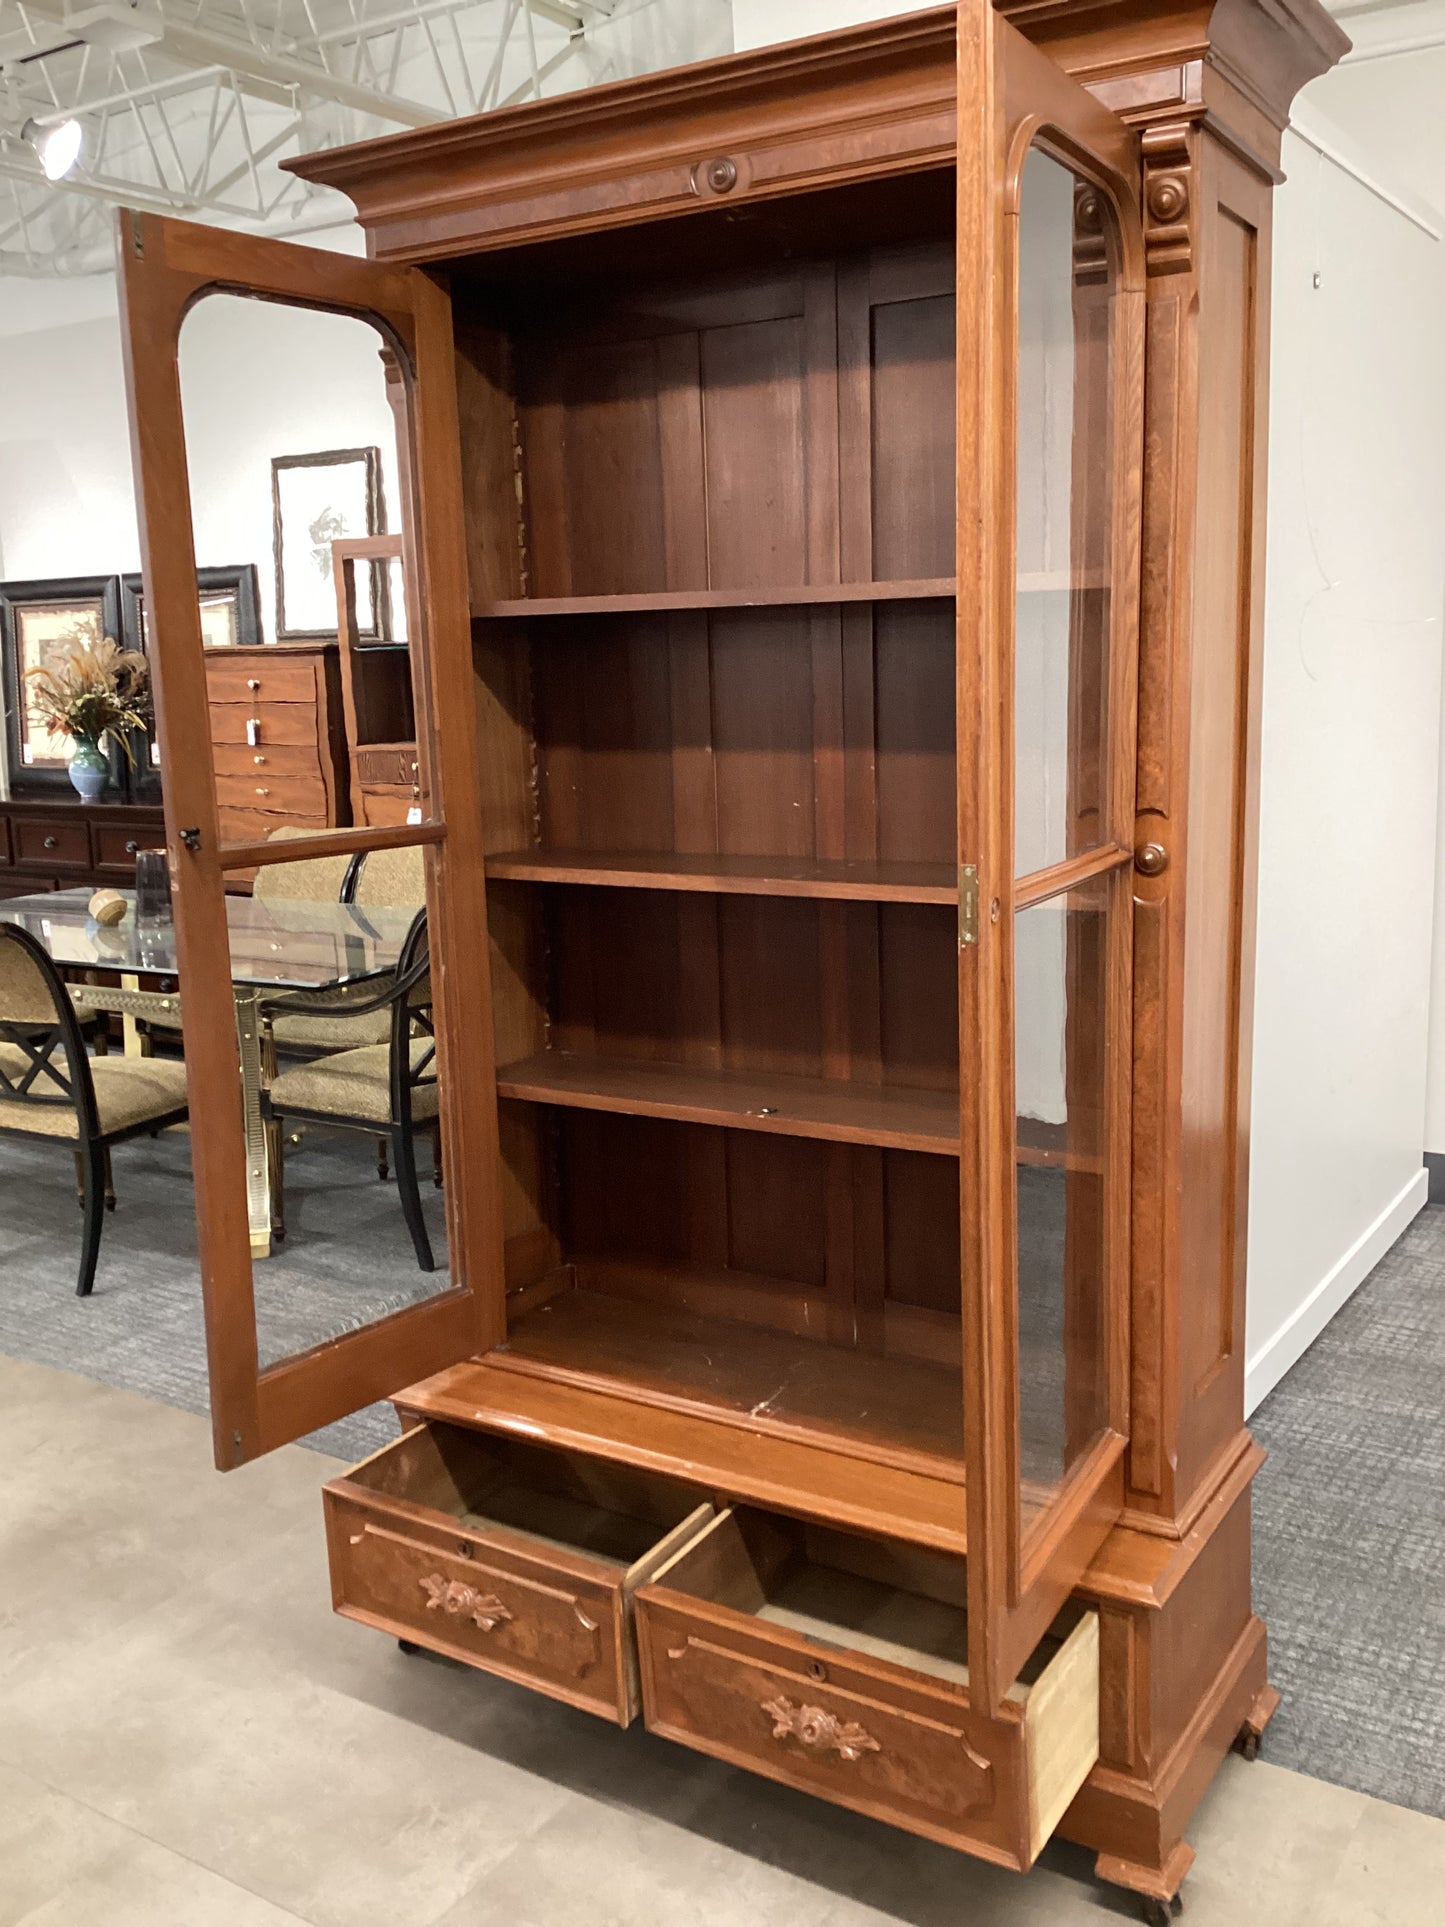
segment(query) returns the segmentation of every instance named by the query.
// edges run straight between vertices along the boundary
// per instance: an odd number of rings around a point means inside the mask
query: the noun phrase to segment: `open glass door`
[[[965,1067],[960,1149],[965,1340],[971,1678],[980,1703],[993,1712],[1121,1510],[1127,1397],[1131,887],[1141,448],[1143,269],[1137,148],[1130,132],[981,0],[963,0],[959,38],[959,560],[960,1056]]]
[[[179,979],[217,1465],[230,1468],[460,1360],[484,1345],[501,1303],[493,1089],[470,641],[450,301],[424,274],[128,212],[118,222],[126,360],[173,900],[154,942],[172,945]],[[399,535],[410,621],[384,677],[393,740],[410,747],[408,800],[381,820],[353,814],[336,647],[338,624],[332,540]],[[203,635],[196,569],[242,533],[260,551],[264,647],[236,650]],[[362,635],[382,642],[386,583],[379,570],[346,580]],[[154,1049],[180,1047],[157,1025]]]

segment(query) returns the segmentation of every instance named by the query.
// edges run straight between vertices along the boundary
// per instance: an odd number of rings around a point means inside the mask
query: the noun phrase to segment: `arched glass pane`
[[[1111,215],[1103,195],[1061,163],[1035,147],[1025,163],[1018,228],[1017,555],[1015,669],[1015,875],[1028,875],[1076,855],[1104,839],[1113,458],[1112,337],[1116,255]]]

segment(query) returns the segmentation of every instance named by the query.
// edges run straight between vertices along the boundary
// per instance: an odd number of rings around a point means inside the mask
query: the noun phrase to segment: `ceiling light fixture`
[[[43,126],[33,119],[27,120],[21,129],[21,136],[34,150],[49,181],[58,181],[72,171],[80,156],[83,134],[80,122],[72,118],[50,126]]]

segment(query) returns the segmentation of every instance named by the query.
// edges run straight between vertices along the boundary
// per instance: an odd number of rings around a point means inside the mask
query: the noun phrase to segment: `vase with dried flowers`
[[[133,762],[129,733],[149,727],[152,714],[148,666],[142,653],[122,649],[108,636],[95,643],[80,643],[52,654],[44,664],[26,672],[30,713],[52,734],[71,736],[75,747],[69,765],[70,781],[82,800],[93,803],[101,796],[109,776],[109,763],[101,744],[111,740]]]

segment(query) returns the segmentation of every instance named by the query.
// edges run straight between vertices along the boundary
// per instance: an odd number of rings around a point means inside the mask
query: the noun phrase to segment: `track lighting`
[[[83,137],[80,121],[72,118],[50,126],[43,126],[32,118],[26,121],[20,130],[21,136],[34,150],[48,180],[58,181],[72,170],[80,156]]]

